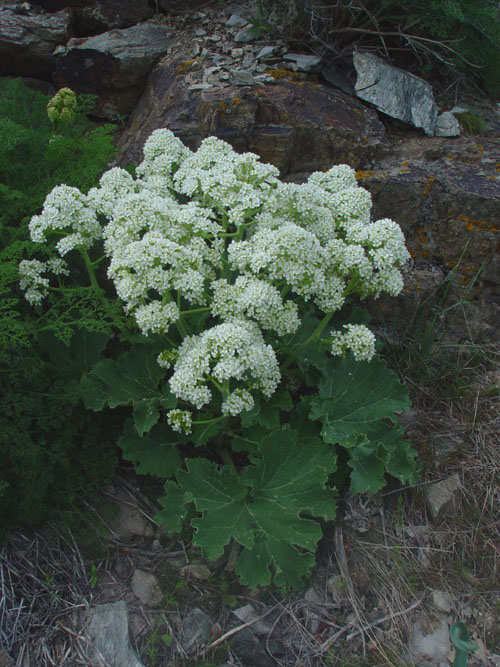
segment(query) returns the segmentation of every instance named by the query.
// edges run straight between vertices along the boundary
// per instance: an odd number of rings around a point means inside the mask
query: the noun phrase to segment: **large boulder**
[[[144,92],[130,119],[128,130],[121,143],[121,163],[136,162],[142,160],[142,146],[152,131],[160,127],[168,127],[194,150],[204,137],[214,135],[229,142],[237,151],[251,151],[260,155],[263,161],[274,164],[283,174],[315,171],[329,166],[334,163],[346,162],[360,168],[369,163],[382,148],[388,144],[383,126],[377,118],[376,113],[342,92],[310,81],[278,79],[273,84],[248,86],[230,86],[223,88],[199,87],[188,83],[186,78],[192,68],[197,66],[197,59],[184,61],[169,56],[158,64],[152,72]]]
[[[80,93],[94,93],[100,96],[95,113],[105,118],[113,119],[120,115],[129,113],[140,94],[146,77],[155,61],[169,49],[175,42],[172,31],[160,17],[122,30],[116,29],[88,38],[72,38],[65,47],[60,47],[56,52],[56,71],[53,78],[59,86],[68,86]]]
[[[63,10],[53,14],[37,14],[29,12],[23,13],[16,11],[10,6],[2,6],[0,10],[0,75],[25,76],[45,79],[49,78],[55,66],[53,54],[55,48],[67,42],[70,36],[72,14],[70,10]]]

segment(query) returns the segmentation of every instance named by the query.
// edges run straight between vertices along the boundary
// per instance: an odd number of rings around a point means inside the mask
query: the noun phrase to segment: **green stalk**
[[[86,268],[89,275],[91,287],[92,286],[98,295],[101,293],[101,289],[96,278],[94,270],[93,265],[86,250],[82,249],[80,251],[85,263]]]
[[[231,470],[234,474],[237,474],[237,470],[228,450],[225,446],[224,448],[219,449],[218,452],[224,464],[226,464]]]
[[[294,361],[300,352],[308,346],[312,342],[317,339],[328,324],[334,313],[332,312],[326,314],[316,329],[309,337],[299,348],[294,355],[291,356],[288,360],[281,368],[282,372],[283,371],[287,370]]]

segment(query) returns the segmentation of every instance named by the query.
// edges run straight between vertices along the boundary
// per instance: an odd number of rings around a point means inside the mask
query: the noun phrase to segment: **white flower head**
[[[347,351],[351,350],[356,360],[359,361],[365,360],[369,361],[375,353],[375,344],[376,340],[374,335],[365,325],[358,325],[348,324],[344,326],[345,332],[337,331],[332,332],[332,342],[331,353],[335,356],[344,356]]]

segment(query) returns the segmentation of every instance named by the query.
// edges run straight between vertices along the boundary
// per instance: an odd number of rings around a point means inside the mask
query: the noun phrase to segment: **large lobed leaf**
[[[251,463],[240,475],[228,466],[220,466],[205,459],[195,459],[186,463],[186,470],[177,473],[177,484],[170,481],[165,485],[166,496],[160,500],[166,509],[158,515],[168,530],[178,530],[181,522],[177,517],[184,517],[191,502],[202,516],[191,521],[196,531],[194,543],[199,545],[207,558],[214,559],[219,557],[230,540],[235,539],[243,548],[236,565],[236,570],[243,584],[251,586],[268,585],[274,572],[274,580],[278,585],[296,586],[314,563],[313,553],[321,534],[321,527],[312,517],[331,519],[335,516],[334,491],[325,487],[329,476],[336,468],[336,457],[333,449],[319,439],[313,439],[306,445],[298,442],[297,432],[282,428],[263,438],[258,447],[258,452],[251,455]]]

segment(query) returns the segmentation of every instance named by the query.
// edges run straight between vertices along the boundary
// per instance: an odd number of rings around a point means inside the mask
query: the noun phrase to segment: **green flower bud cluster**
[[[47,104],[47,112],[50,120],[56,129],[60,123],[67,125],[72,122],[75,114],[75,110],[77,103],[75,92],[68,88],[62,88],[57,93]]]

